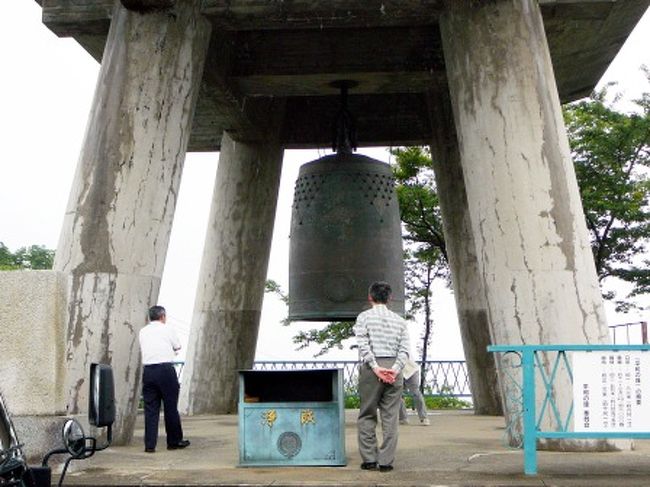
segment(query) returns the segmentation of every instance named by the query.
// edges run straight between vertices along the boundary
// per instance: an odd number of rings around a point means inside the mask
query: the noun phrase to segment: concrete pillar
[[[222,141],[209,224],[201,268],[181,393],[181,409],[189,414],[222,413],[236,413],[236,400],[238,396],[238,369],[251,368],[254,357],[273,229],[282,162],[283,149],[275,143],[246,143],[235,141],[225,132]]]
[[[433,138],[431,147],[433,166],[443,223],[447,255],[451,273],[459,324],[470,384],[475,415],[503,415],[495,361],[493,354],[487,352],[487,346],[491,344],[490,329],[483,285],[479,270],[475,243],[470,220],[470,214],[450,100],[447,85],[440,85],[431,90],[428,97],[433,133]]]
[[[69,275],[66,360],[67,372],[66,384],[68,413],[86,412],[89,365],[93,360],[112,364],[115,378],[117,413],[114,439],[119,444],[130,441],[140,390],[140,359],[137,335],[145,321],[147,308],[156,303],[193,114],[210,33],[209,23],[199,15],[200,0],[183,2],[174,12],[142,14],[129,12],[116,3],[106,45],[92,109],[56,255],[55,269]]]
[[[536,0],[504,0],[478,3],[472,0],[451,1],[441,20],[442,38],[473,236],[477,244],[478,271],[481,277],[493,340],[500,344],[528,344],[607,343],[608,332],[586,228],[539,7]],[[553,393],[561,410],[566,413],[572,394],[568,380],[557,382]]]

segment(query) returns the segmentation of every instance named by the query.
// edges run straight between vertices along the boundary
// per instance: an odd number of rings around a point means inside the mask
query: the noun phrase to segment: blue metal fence
[[[432,396],[450,396],[466,398],[471,398],[467,369],[465,361],[425,361],[424,375],[422,381],[424,388],[425,395]],[[346,395],[357,395],[358,375],[358,361],[259,361],[254,363],[254,370],[298,370],[332,368],[343,369],[344,388]]]
[[[521,434],[524,453],[524,470],[527,475],[537,474],[537,440],[541,438],[556,439],[609,439],[622,438],[631,439],[650,438],[650,432],[578,431],[569,431],[575,410],[571,397],[569,409],[563,410],[557,404],[558,398],[552,388],[559,376],[573,384],[573,372],[568,352],[599,352],[650,351],[650,345],[501,345],[488,347],[488,351],[501,354],[501,358],[513,353],[517,360],[507,360],[510,370],[503,367],[504,361],[498,361],[501,365],[501,378],[504,383],[506,406],[510,416],[508,423],[509,428],[517,421],[523,421]],[[536,382],[543,385],[541,395],[536,395]],[[555,425],[552,430],[542,428],[546,417],[546,423]],[[537,410],[537,401],[542,396],[541,405]]]
[[[471,393],[466,365],[466,361],[426,361],[422,380],[426,396],[450,396],[471,399]],[[336,368],[343,369],[344,390],[346,395],[357,395],[358,375],[358,362],[354,361],[314,361],[258,361],[254,363],[253,370],[302,370]],[[182,373],[184,362],[176,362],[175,364],[179,377]]]

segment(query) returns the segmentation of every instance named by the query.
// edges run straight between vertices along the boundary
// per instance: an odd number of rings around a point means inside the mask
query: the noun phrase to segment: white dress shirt
[[[147,365],[173,362],[177,351],[181,348],[180,342],[173,328],[168,324],[157,321],[152,321],[139,331],[139,339],[142,356],[142,361],[143,365]]]

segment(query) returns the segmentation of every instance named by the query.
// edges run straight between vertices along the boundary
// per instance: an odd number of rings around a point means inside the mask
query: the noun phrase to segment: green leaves
[[[353,336],[353,330],[354,322],[330,322],[324,328],[318,329],[312,329],[300,332],[293,338],[293,342],[299,345],[298,350],[303,349],[313,344],[321,345],[321,349],[314,355],[317,357],[326,353],[333,348],[343,349],[343,341]]]
[[[650,95],[646,93],[636,103],[638,109],[636,113],[621,113],[606,102],[608,93],[606,88],[587,99],[564,107],[564,115],[587,224],[598,277],[601,282],[612,276],[632,284],[632,290],[624,299],[616,301],[619,310],[625,311],[634,305],[629,299],[649,291],[647,283],[650,279],[650,271],[646,261],[641,260],[647,249],[650,232],[649,206],[650,182]],[[617,293],[610,291],[603,294],[606,299],[617,300]]]
[[[265,283],[265,293],[269,293],[274,294],[279,297],[279,298],[283,303],[288,304],[289,298],[287,294],[282,290],[280,284],[273,280],[267,280]]]
[[[54,258],[54,251],[46,248],[40,245],[35,245],[19,248],[14,254],[0,241],[0,270],[22,270],[26,269],[39,270],[52,269]]]
[[[422,331],[419,348],[422,360],[427,360],[428,349],[433,332],[433,325],[431,303],[433,281],[442,278],[448,280],[449,270],[441,215],[430,150],[424,147],[409,147],[390,150],[395,159],[393,167],[403,229],[403,235],[405,251],[405,289],[408,318],[422,320]]]
[[[401,219],[404,225],[404,238],[407,244],[413,244],[412,252],[414,256],[427,254],[428,259],[446,259],[446,250],[439,206],[439,201],[436,189],[430,152],[427,148],[418,147],[391,149],[391,154],[395,156],[395,162],[393,166],[393,172],[396,179],[396,190],[400,207]]]

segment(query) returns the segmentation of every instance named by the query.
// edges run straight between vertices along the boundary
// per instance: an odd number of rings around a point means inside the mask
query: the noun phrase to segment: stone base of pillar
[[[537,450],[568,452],[607,452],[631,450],[634,444],[632,440],[618,439],[601,440],[563,439],[543,439],[538,442]]]
[[[64,416],[53,415],[49,416],[17,415],[12,417],[18,438],[23,447],[23,451],[29,465],[40,465],[43,458],[48,452],[54,449],[59,449],[64,447],[62,437],[62,429],[63,425],[68,418]],[[51,466],[62,463],[65,458],[65,455],[57,455],[52,457],[48,464]]]
[[[147,311],[157,298],[161,279],[151,276],[144,276],[121,273],[86,273],[68,277],[67,288],[69,305],[66,317],[68,325],[68,337],[66,341],[66,379],[64,389],[68,414],[87,414],[90,364],[95,363],[104,363],[112,366],[114,377],[116,416],[113,428],[113,442],[117,445],[129,444],[132,438],[137,406],[140,395],[141,373],[138,337],[139,330],[146,324]]]
[[[236,371],[252,368],[259,326],[260,311],[237,310],[233,311],[217,310],[219,311],[204,311],[196,314],[191,326],[200,333],[193,348],[193,357],[212,357],[212,365],[194,360],[188,360],[183,372],[184,380],[179,403],[181,412],[189,415],[204,414],[230,414],[237,413],[237,408],[239,385]]]
[[[487,415],[498,416],[503,415],[503,409],[499,389],[497,370],[493,354],[487,352],[487,346],[491,345],[489,330],[489,323],[486,311],[482,309],[458,309],[458,316],[461,333],[472,394],[475,415]],[[457,304],[466,304],[466,300],[456,298]]]

